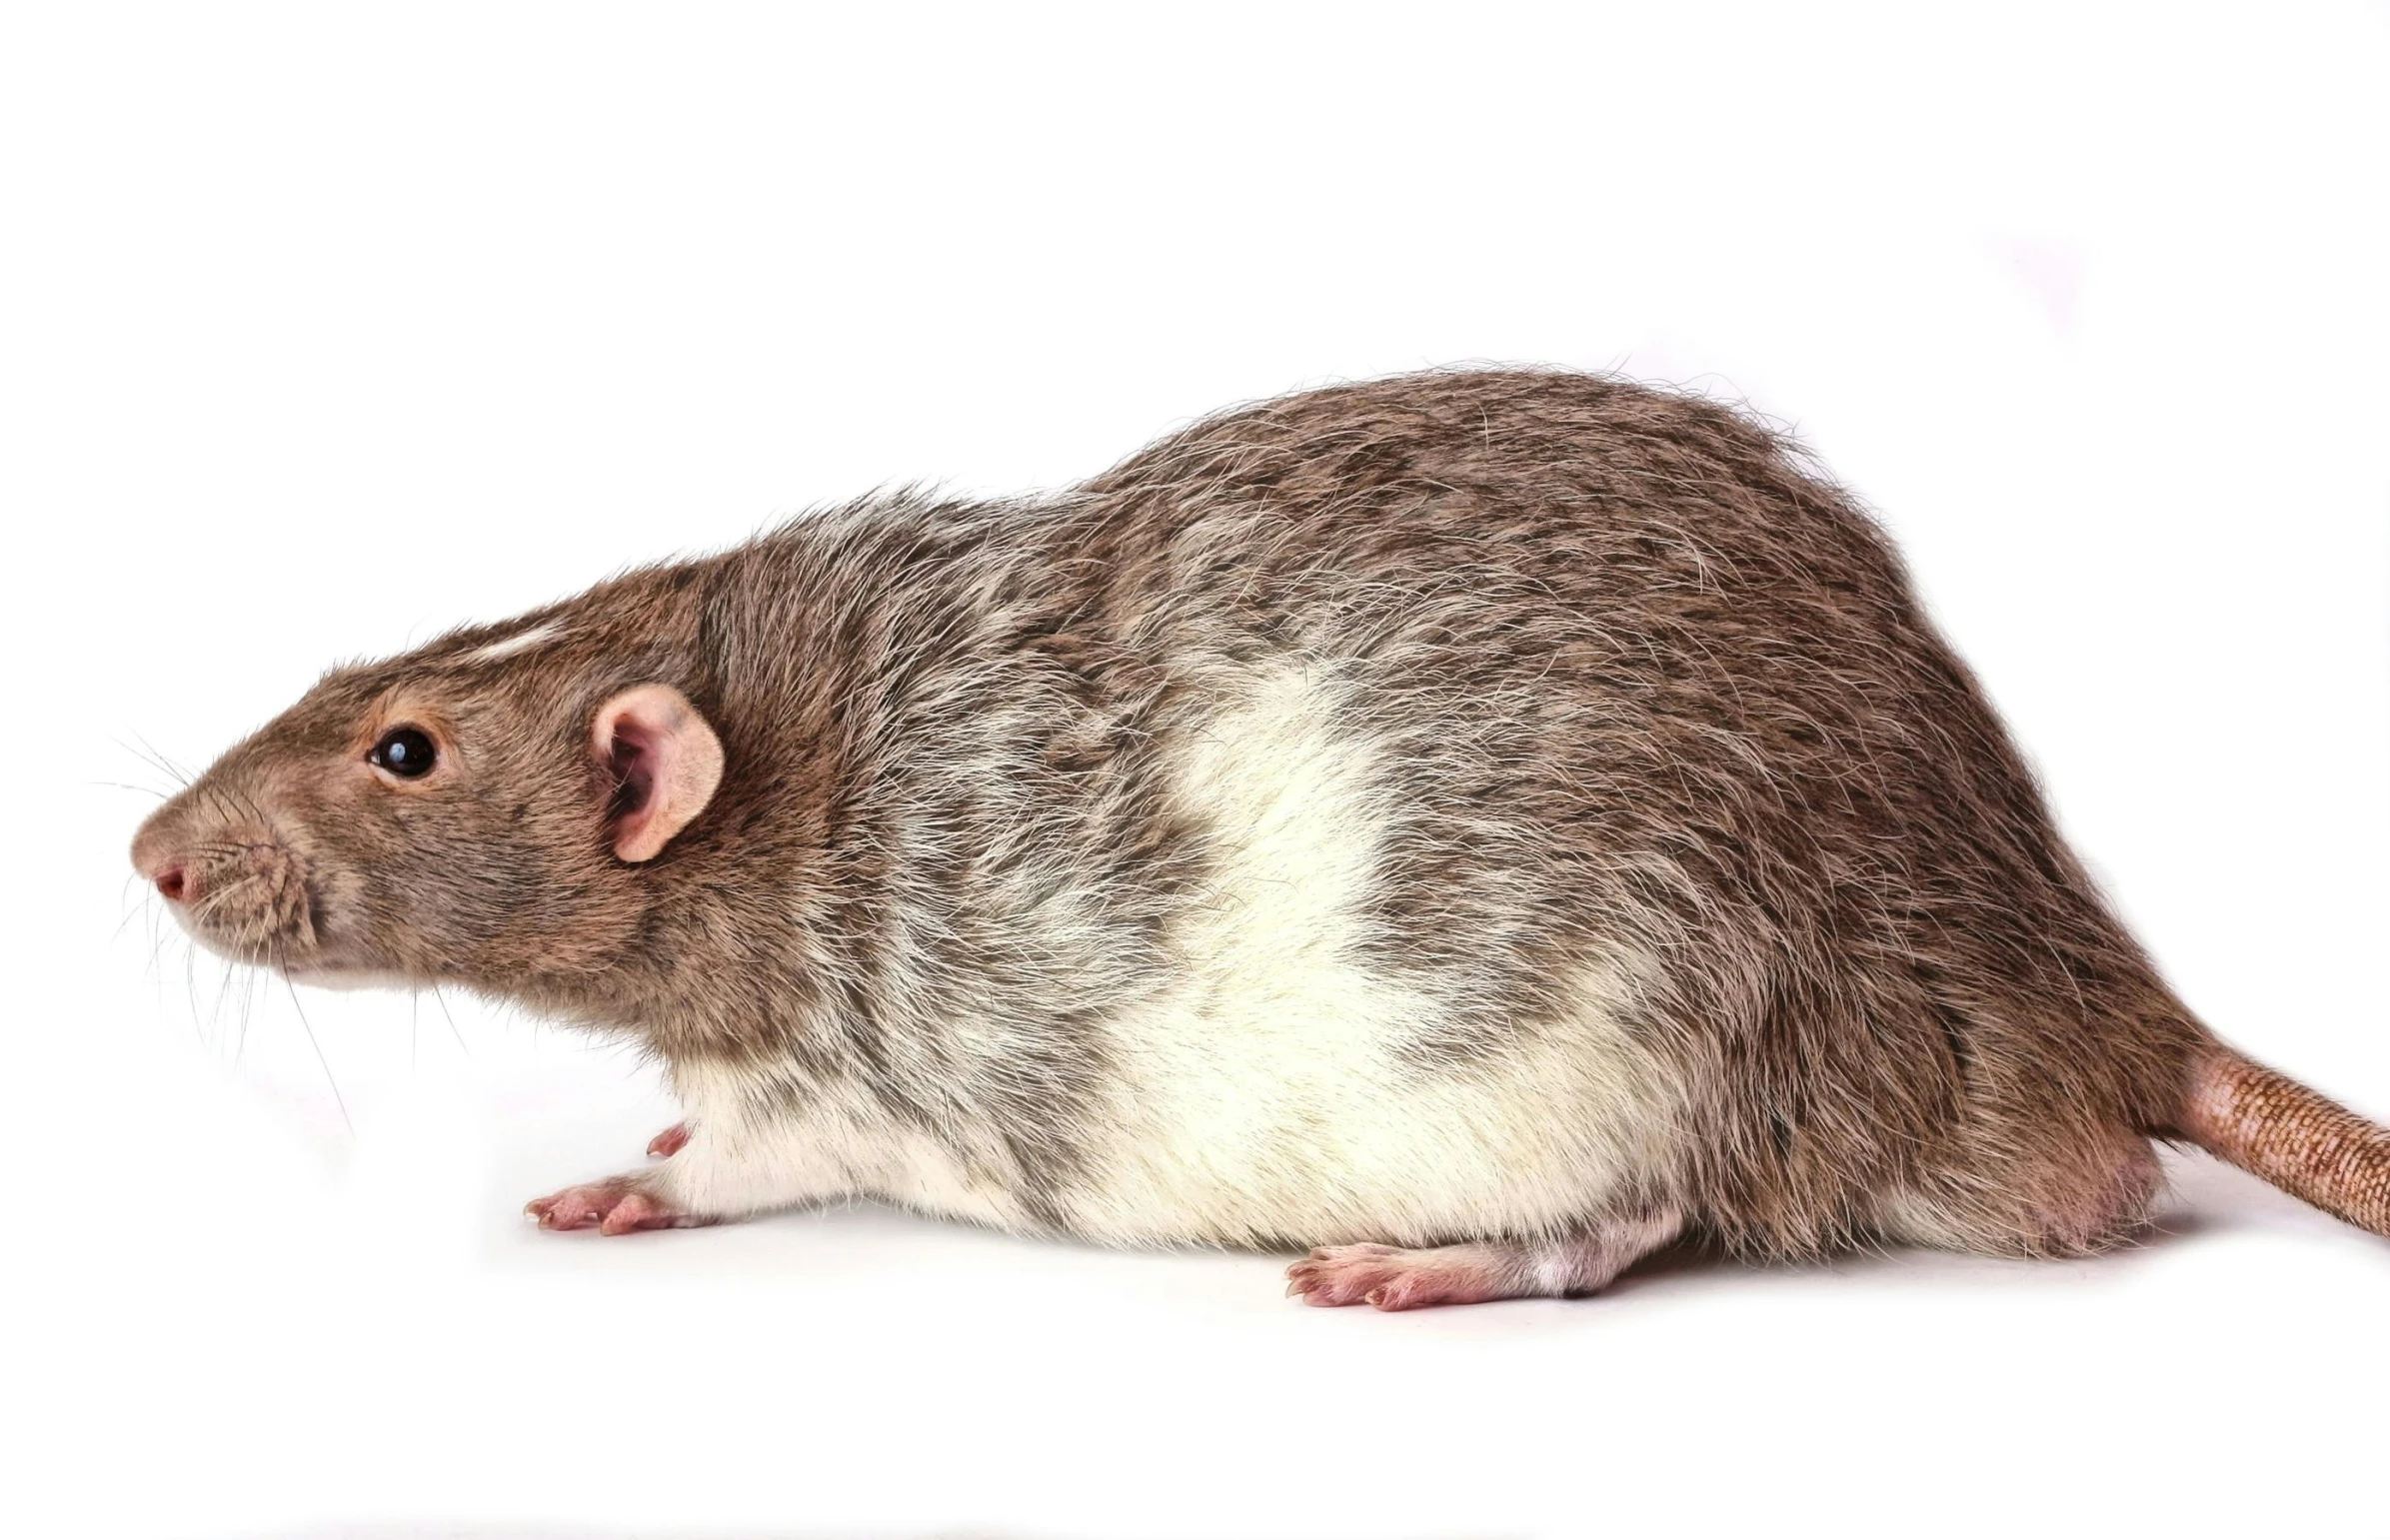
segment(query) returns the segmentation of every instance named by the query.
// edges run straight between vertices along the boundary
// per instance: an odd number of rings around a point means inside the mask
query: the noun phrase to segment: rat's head
[[[131,857],[197,939],[227,956],[326,981],[466,982],[502,992],[532,978],[604,970],[636,928],[646,903],[638,872],[708,805],[724,765],[717,736],[678,688],[656,679],[657,662],[626,666],[603,639],[578,636],[568,621],[535,619],[526,626],[461,634],[389,662],[334,671],[282,716],[234,748],[141,827]]]

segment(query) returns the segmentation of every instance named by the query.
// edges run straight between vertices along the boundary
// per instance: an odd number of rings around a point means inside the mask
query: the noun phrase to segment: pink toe
[[[602,1235],[619,1235],[637,1230],[664,1227],[673,1224],[676,1216],[662,1204],[643,1192],[633,1191],[623,1196],[606,1215],[600,1227]]]

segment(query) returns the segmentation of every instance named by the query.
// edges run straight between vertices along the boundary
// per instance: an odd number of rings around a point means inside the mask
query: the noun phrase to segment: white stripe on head
[[[540,645],[562,634],[562,625],[549,621],[513,636],[487,645],[462,656],[461,662],[470,663],[495,662],[514,656]]]

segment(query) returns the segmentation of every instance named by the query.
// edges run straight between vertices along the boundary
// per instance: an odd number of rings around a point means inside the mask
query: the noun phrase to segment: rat
[[[897,492],[815,512],[723,553],[645,568],[503,624],[458,631],[390,661],[339,668],[146,820],[131,856],[202,944],[303,981],[460,986],[638,1044],[662,1063],[687,1118],[650,1146],[654,1162],[531,1202],[540,1226],[613,1235],[710,1223],[860,1195],[1002,1229],[1125,1244],[1299,1250],[1288,1290],[1313,1304],[1404,1307],[1598,1291],[1642,1256],[1683,1243],[1761,1259],[1906,1243],[2009,1258],[2084,1255],[2133,1235],[2163,1186],[2154,1141],[2196,1144],[2371,1232],[2390,1235],[2390,1132],[2225,1046],[2175,997],[2060,838],[2031,773],[1870,516],[1785,436],[1726,404],[1596,374],[1439,371],[1309,391],[1203,418],[1067,492],[989,501]]]

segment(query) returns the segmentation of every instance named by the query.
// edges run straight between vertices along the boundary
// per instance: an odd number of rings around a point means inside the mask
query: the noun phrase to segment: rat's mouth
[[[180,855],[170,898],[176,915],[192,938],[231,960],[290,971],[301,967],[324,967],[316,918],[317,905],[300,862],[283,844],[273,838],[243,837],[202,842]]]

